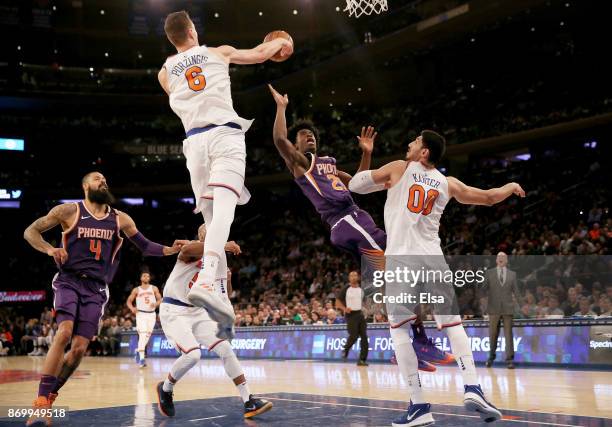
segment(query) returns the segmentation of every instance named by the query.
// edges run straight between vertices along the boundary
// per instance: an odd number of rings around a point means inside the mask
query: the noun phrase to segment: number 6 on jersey
[[[198,66],[192,66],[185,71],[185,76],[187,80],[190,89],[197,92],[203,90],[206,86],[206,80],[202,72],[202,68]]]

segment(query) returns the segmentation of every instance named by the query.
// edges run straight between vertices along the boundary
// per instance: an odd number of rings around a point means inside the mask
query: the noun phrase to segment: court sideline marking
[[[341,403],[323,402],[295,399],[279,398],[266,396],[266,399],[273,400],[307,403],[313,403],[336,406],[342,406],[373,409],[378,409],[405,412],[405,409],[392,408],[376,406],[371,406],[351,404]],[[583,427],[579,425],[554,423],[538,421],[502,419],[501,421],[521,423],[543,425],[559,427]],[[480,418],[480,416],[457,414],[438,412],[432,412],[432,414],[441,415],[471,418]]]

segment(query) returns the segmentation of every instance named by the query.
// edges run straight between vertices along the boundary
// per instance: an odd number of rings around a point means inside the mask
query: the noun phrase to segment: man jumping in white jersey
[[[518,183],[510,183],[498,188],[484,190],[468,186],[453,177],[446,177],[435,168],[445,152],[445,139],[435,132],[426,130],[410,144],[405,160],[394,161],[376,170],[363,171],[355,175],[349,183],[349,190],[362,194],[388,189],[384,213],[387,241],[386,254],[388,264],[390,257],[402,255],[416,257],[425,255],[431,258],[435,256],[443,257],[438,234],[440,217],[448,201],[454,197],[459,203],[489,206],[500,202],[514,194],[524,198],[525,192]],[[412,427],[429,425],[434,423],[429,404],[424,400],[417,368],[417,359],[411,343],[408,330],[403,326],[416,318],[415,314],[387,304],[392,337],[399,367],[411,393],[410,403],[407,412],[392,422],[394,427]],[[454,356],[461,370],[464,383],[464,404],[467,409],[478,412],[485,422],[498,421],[502,415],[496,407],[486,400],[478,381],[471,348],[459,315],[434,315],[438,327],[444,329],[449,338]]]
[[[217,271],[225,272],[227,268],[223,247],[228,238],[236,205],[246,203],[250,196],[244,185],[246,151],[245,146],[245,134],[253,122],[239,117],[233,108],[230,85],[229,64],[253,64],[265,62],[279,52],[284,58],[293,52],[293,42],[280,38],[263,43],[252,49],[237,49],[227,45],[216,47],[199,46],[197,30],[186,11],[170,13],[166,18],[164,28],[167,37],[177,50],[177,54],[168,58],[158,74],[160,84],[169,96],[170,106],[182,121],[186,134],[183,146],[196,203],[195,212],[203,212],[204,221],[208,228],[204,251],[202,271],[187,297],[190,303],[197,306],[206,307],[211,318],[216,321],[231,334],[230,328],[235,318],[232,308],[227,305],[211,290]]]
[[[191,306],[187,301],[187,295],[199,275],[206,231],[203,224],[198,230],[198,241],[189,243],[182,248],[177,261],[163,289],[163,301],[160,308],[160,318],[163,330],[167,338],[181,352],[181,356],[174,363],[165,381],[159,382],[156,388],[158,399],[158,408],[164,415],[172,417],[176,414],[173,399],[173,390],[175,385],[201,358],[201,347],[206,348],[209,352],[214,351],[221,359],[228,377],[233,380],[244,403],[244,417],[249,418],[266,412],[273,407],[271,402],[251,396],[243,370],[228,340],[219,340],[215,335],[217,326],[204,308]],[[213,286],[223,303],[232,306],[229,299],[230,285],[230,274],[228,269],[225,274],[218,273]],[[227,242],[223,250],[238,255],[241,250],[235,242]]]

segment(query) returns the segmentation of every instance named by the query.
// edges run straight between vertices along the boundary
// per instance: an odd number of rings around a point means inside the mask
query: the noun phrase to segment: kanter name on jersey
[[[413,178],[416,183],[419,183],[427,185],[437,189],[440,185],[440,181],[428,177],[420,174],[414,173]]]

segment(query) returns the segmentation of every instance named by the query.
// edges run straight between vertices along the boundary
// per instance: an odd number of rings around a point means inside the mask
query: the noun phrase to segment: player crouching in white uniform
[[[199,275],[206,231],[205,224],[198,229],[198,241],[184,246],[170,275],[163,290],[163,301],[160,308],[160,318],[163,330],[168,340],[181,352],[181,356],[174,363],[165,381],[157,383],[158,409],[166,416],[174,417],[173,387],[201,358],[201,346],[213,351],[221,358],[227,375],[233,380],[244,403],[244,417],[249,418],[266,412],[272,408],[272,402],[254,397],[250,392],[241,366],[228,340],[218,339],[217,322],[212,320],[204,308],[194,306],[188,303],[187,294]],[[232,306],[229,298],[230,274],[228,269],[226,275],[220,276],[218,272],[214,284],[214,290],[227,305]],[[227,242],[224,249],[236,255],[240,253],[240,247],[234,242]]]
[[[388,189],[384,213],[387,244],[385,254],[387,258],[387,270],[391,270],[389,264],[396,257],[403,257],[411,262],[420,257],[419,262],[436,259],[443,260],[444,255],[441,248],[439,234],[440,219],[447,203],[453,197],[461,204],[480,205],[491,205],[501,202],[514,194],[524,198],[525,193],[518,183],[509,183],[501,187],[484,190],[468,186],[453,177],[446,177],[435,168],[445,153],[445,139],[435,132],[426,130],[410,144],[405,160],[394,161],[376,170],[363,171],[355,175],[349,183],[349,190],[362,194]],[[429,404],[424,399],[417,367],[417,358],[411,343],[408,330],[403,326],[417,317],[410,306],[386,303],[398,365],[411,393],[411,400],[407,411],[391,424],[395,427],[413,427],[429,425],[434,423]],[[444,330],[449,338],[453,354],[461,370],[464,384],[464,406],[469,410],[477,412],[485,422],[493,422],[503,417],[498,409],[486,399],[479,384],[470,344],[459,314],[434,315],[439,328]],[[406,284],[391,286],[387,283],[387,293],[398,287]],[[441,271],[449,269],[446,264]]]

